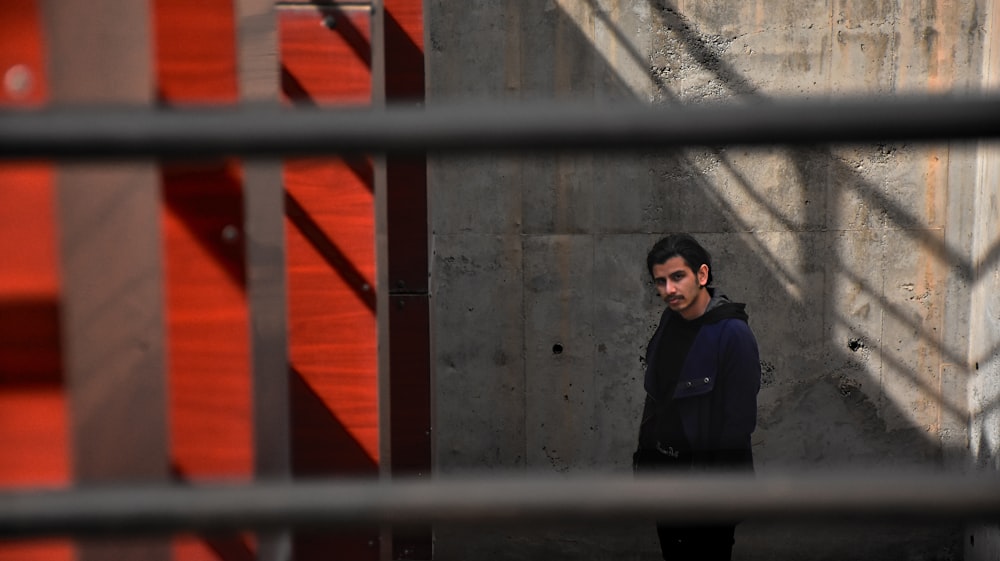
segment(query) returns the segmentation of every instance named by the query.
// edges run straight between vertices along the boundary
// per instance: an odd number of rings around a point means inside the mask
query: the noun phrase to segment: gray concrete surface
[[[1000,471],[1000,226],[1000,146],[994,143],[980,147],[972,207],[973,249],[969,340],[970,338],[968,398],[970,409],[969,450],[971,458],[977,468],[994,472]],[[970,561],[986,561],[1000,559],[1000,527],[994,524],[968,528],[963,539],[965,558]],[[983,67],[984,83],[992,91],[1000,91],[1000,7],[994,2],[987,25],[991,38],[987,44]]]
[[[643,267],[647,249],[666,232],[691,231],[713,252],[717,287],[747,305],[759,341],[764,379],[754,448],[758,471],[861,468],[959,468],[973,458],[981,465],[998,469],[1000,377],[1000,279],[997,151],[989,146],[892,144],[819,148],[707,149],[623,154],[506,155],[434,159],[429,167],[431,209],[436,468],[440,472],[627,472],[642,404],[642,354],[662,308]],[[996,71],[996,2],[749,1],[745,2],[642,0],[426,0],[429,104],[475,99],[508,100],[555,99],[666,104],[773,98],[979,90]],[[796,528],[748,523],[740,527],[735,559],[988,559],[981,552],[997,549],[997,530],[885,526]],[[650,527],[485,532],[439,528],[434,548],[437,559],[656,559],[658,550]]]

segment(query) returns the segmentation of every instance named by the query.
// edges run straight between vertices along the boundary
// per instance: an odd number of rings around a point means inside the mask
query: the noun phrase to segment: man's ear
[[[697,275],[698,283],[701,288],[707,286],[708,279],[709,273],[709,268],[707,264],[702,264],[699,269]]]

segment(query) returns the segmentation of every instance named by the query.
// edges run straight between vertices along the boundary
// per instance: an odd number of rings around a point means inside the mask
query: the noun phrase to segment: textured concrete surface
[[[642,404],[642,355],[662,308],[644,269],[645,251],[666,232],[691,231],[713,252],[717,287],[748,306],[761,351],[763,382],[754,448],[758,471],[841,468],[952,468],[973,459],[996,470],[1000,445],[999,280],[996,151],[969,145],[886,143],[860,146],[691,149],[669,152],[440,158],[430,164],[437,468],[439,472],[627,472]],[[995,1],[870,2],[599,0],[489,0],[461,3],[427,0],[429,97],[431,105],[469,99],[519,100],[552,99],[668,104],[727,100],[751,102],[782,96],[825,98],[839,95],[978,90],[996,72]],[[989,550],[997,532],[985,529],[881,527],[793,528],[747,524],[739,529],[736,559],[956,559]],[[551,529],[522,532],[438,529],[437,558],[657,559],[658,553],[650,527]]]
[[[1000,226],[1000,144],[994,142],[980,146],[972,208],[973,249],[969,340],[971,367],[968,398],[970,408],[969,451],[976,468],[993,472],[1000,471]],[[1000,559],[1000,527],[993,524],[968,528],[963,540],[965,557],[968,561],[984,561]],[[986,25],[991,37],[984,60],[984,79],[987,88],[995,92],[1000,90],[1000,8],[994,3]]]
[[[970,340],[972,368],[969,385],[969,403],[971,410],[971,423],[969,433],[969,449],[972,460],[977,468],[994,472],[1000,471],[1000,263],[1000,233],[997,226],[1000,221],[1000,149],[995,145],[983,149],[981,153],[980,182],[976,194],[975,273],[973,279]],[[995,525],[969,528],[965,547],[966,559],[973,561],[985,561],[1000,558],[1000,528]]]

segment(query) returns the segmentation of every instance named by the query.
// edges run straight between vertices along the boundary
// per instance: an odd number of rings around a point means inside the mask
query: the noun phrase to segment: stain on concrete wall
[[[642,403],[643,352],[662,309],[644,266],[645,251],[666,232],[691,231],[713,252],[718,287],[748,307],[761,349],[763,383],[754,449],[759,472],[793,469],[941,467],[967,455],[969,362],[972,285],[988,306],[1000,307],[972,271],[997,270],[996,246],[986,241],[996,226],[975,146],[880,143],[858,146],[691,149],[627,154],[565,154],[436,159],[429,168],[434,252],[432,273],[436,370],[437,464],[439,472],[628,472]],[[551,99],[668,104],[725,101],[760,103],[783,96],[826,98],[839,95],[963,91],[979,88],[988,11],[980,2],[752,1],[496,0],[469,4],[428,0],[429,103],[446,104],[456,99],[534,100]],[[439,558],[569,558],[584,550],[608,559],[656,558],[656,542],[648,527],[608,531],[468,532],[439,529],[436,545]],[[795,547],[858,560],[889,551],[908,552],[903,558],[956,559],[966,536],[956,528],[865,528],[864,540],[847,543],[838,529],[799,531],[748,524],[740,528],[738,559],[766,559]],[[981,342],[982,365],[996,381],[996,346]],[[993,463],[1000,436],[983,429],[980,448]],[[996,402],[994,383],[981,382],[972,403]],[[997,315],[972,330],[996,328]],[[974,192],[978,216],[968,217]]]

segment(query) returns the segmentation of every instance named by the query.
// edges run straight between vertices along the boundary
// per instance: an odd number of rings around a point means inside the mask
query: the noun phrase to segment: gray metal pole
[[[827,102],[789,100],[736,104],[702,104],[687,106],[585,106],[562,104],[436,106],[427,108],[391,107],[384,109],[308,109],[282,110],[262,108],[199,110],[150,110],[122,108],[74,108],[0,112],[0,158],[184,158],[232,156],[262,157],[360,152],[381,153],[571,150],[625,150],[701,146],[913,141],[971,140],[1000,137],[1000,95],[959,98],[945,97],[840,100]]]
[[[680,477],[582,476],[570,478],[534,477],[455,478],[432,480],[338,480],[322,482],[239,485],[86,488],[39,492],[9,492],[0,494],[0,538],[19,538],[58,535],[120,535],[142,533],[199,532],[390,524],[399,526],[450,523],[473,525],[602,522],[661,520],[704,521],[726,519],[792,520],[797,521],[840,519],[852,521],[887,519],[895,521],[1000,520],[1000,481],[997,477],[855,473],[754,477],[721,474]]]

